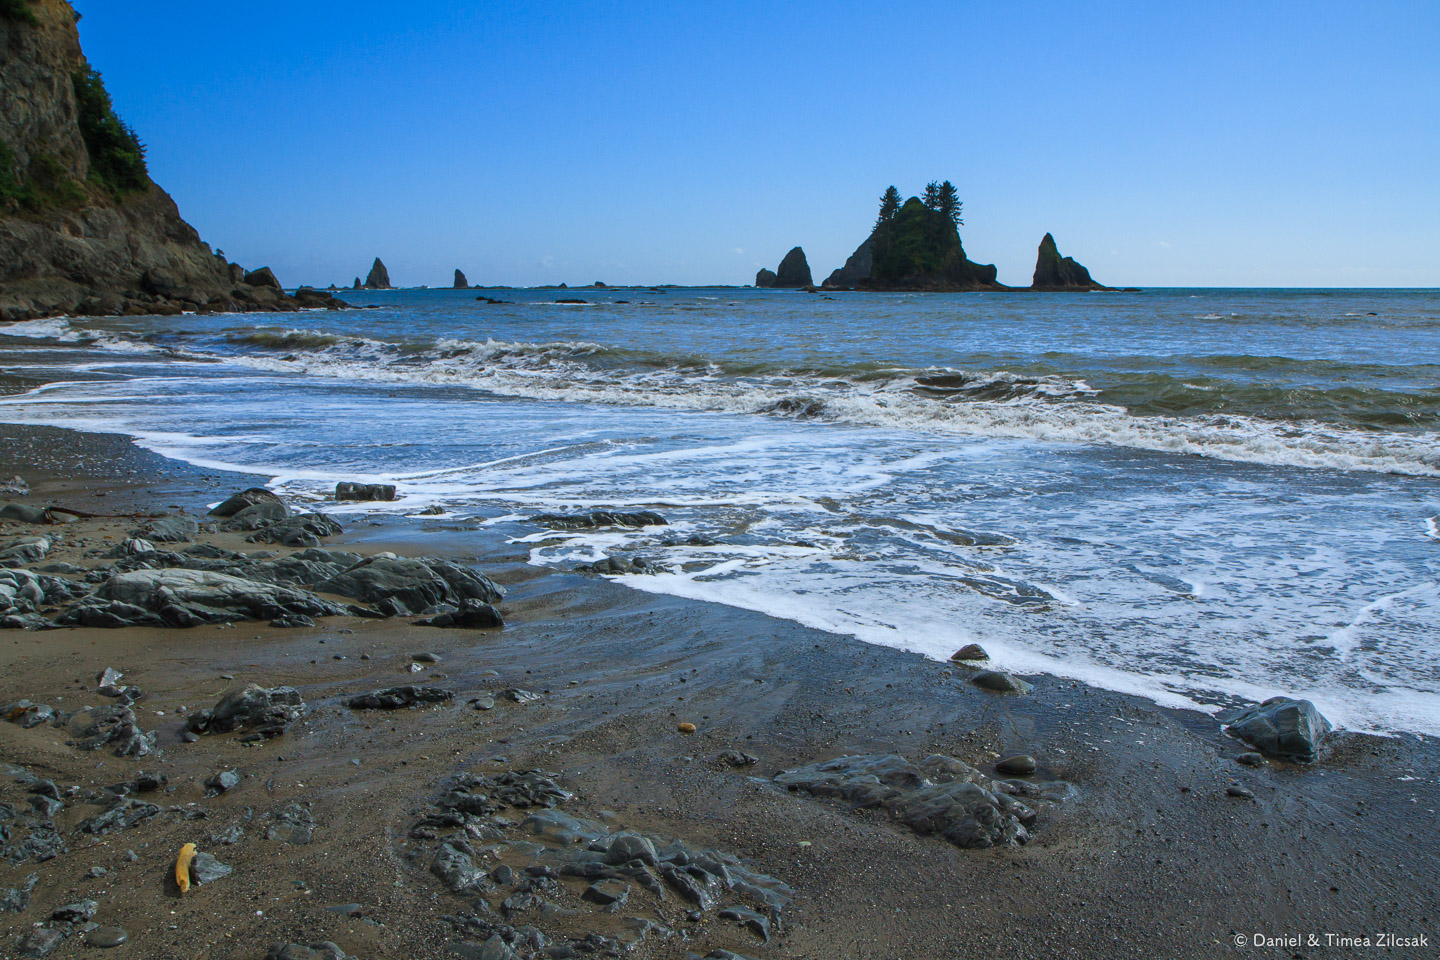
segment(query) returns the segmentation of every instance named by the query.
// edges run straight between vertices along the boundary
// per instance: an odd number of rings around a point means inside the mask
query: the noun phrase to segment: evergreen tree
[[[931,181],[925,188],[923,196],[923,203],[928,209],[935,210],[939,210],[941,185],[936,181]]]
[[[895,186],[891,185],[882,195],[880,209],[876,224],[877,228],[892,221],[899,211],[901,206],[900,196]]]
[[[933,208],[947,216],[956,226],[963,225],[962,212],[963,204],[958,198],[958,191],[950,181],[946,180],[939,187],[937,191],[937,203]]]

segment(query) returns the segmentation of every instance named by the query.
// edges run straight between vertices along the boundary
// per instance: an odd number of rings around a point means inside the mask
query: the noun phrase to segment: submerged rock
[[[1334,728],[1310,701],[1277,696],[1244,710],[1230,722],[1227,732],[1250,745],[1263,754],[1294,762],[1311,763],[1319,759],[1320,746]]]
[[[334,496],[337,501],[395,501],[397,488],[392,484],[370,484],[342,481],[337,484]]]
[[[588,514],[543,514],[531,517],[530,522],[561,529],[590,529],[609,526],[638,528],[655,525],[660,526],[667,525],[667,521],[660,515],[649,511],[629,512],[596,511]]]

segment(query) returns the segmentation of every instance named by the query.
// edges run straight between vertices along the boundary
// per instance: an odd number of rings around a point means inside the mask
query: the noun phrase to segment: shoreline
[[[1223,734],[1214,718],[1039,675],[1029,696],[1002,696],[974,688],[954,665],[710,603],[642,593],[596,578],[531,566],[502,529],[450,531],[442,521],[404,532],[353,517],[326,549],[468,558],[508,588],[503,631],[415,627],[406,619],[322,618],[314,628],[283,630],[257,623],[185,629],[6,631],[0,698],[94,703],[92,677],[112,665],[149,694],[136,707],[143,729],[156,729],[163,758],[124,759],[65,747],[65,730],[0,723],[0,754],[40,776],[92,790],[152,769],[170,778],[163,804],[187,805],[122,833],[92,838],[61,827],[71,852],[43,864],[0,865],[0,889],[40,874],[27,913],[0,913],[0,943],[8,944],[56,906],[94,895],[98,922],[126,927],[136,955],[260,958],[271,941],[334,941],[355,957],[439,957],[475,937],[438,918],[472,911],[427,871],[429,846],[406,833],[449,776],[542,768],[574,795],[564,813],[732,854],[794,890],[768,945],[739,923],[704,912],[695,920],[674,892],[657,904],[636,887],[623,914],[658,924],[627,955],[674,959],[724,949],[755,958],[975,956],[1003,949],[1008,956],[1153,957],[1162,948],[1189,956],[1236,956],[1235,936],[1434,934],[1440,882],[1431,870],[1440,842],[1422,827],[1435,807],[1440,750],[1423,737],[1340,736],[1315,766],[1240,767],[1233,758],[1249,749]],[[995,778],[994,760],[1020,752],[1038,759],[1037,780],[1064,779],[1074,790],[1063,802],[1038,802],[1028,845],[965,850],[884,816],[776,786],[775,773],[846,754],[895,754],[913,761],[946,753]],[[103,502],[110,513],[203,507],[248,484],[244,478],[191,468],[138,449],[124,437],[9,426],[0,433],[0,472],[26,474],[34,489],[27,501]],[[182,718],[241,682],[295,685],[313,712],[275,740],[249,747],[230,735],[181,743]],[[552,946],[590,934],[628,936],[624,922],[579,898],[585,885],[565,879],[510,922],[544,930]],[[455,693],[447,705],[369,716],[342,706],[346,695],[402,683],[430,683]],[[193,839],[236,871],[181,898],[164,883],[176,849]],[[302,848],[265,839],[265,818],[293,801],[312,804],[316,839]],[[538,699],[475,712],[465,701],[500,688],[532,690]],[[40,532],[117,538],[130,520],[89,520]],[[206,800],[202,781],[234,767],[239,787]],[[246,830],[235,846],[206,843],[226,823]],[[756,765],[734,769],[716,758],[732,749],[757,756]],[[412,652],[436,652],[440,661],[409,674]],[[96,809],[77,802],[56,820],[67,826]],[[7,777],[0,801],[22,806],[24,793]],[[53,956],[86,952],[74,935]],[[110,870],[105,879],[81,879],[92,865]],[[325,908],[359,903],[359,917]],[[1231,785],[1252,790],[1254,799],[1228,796]],[[6,538],[28,529],[6,520]],[[43,437],[44,463],[29,459]]]

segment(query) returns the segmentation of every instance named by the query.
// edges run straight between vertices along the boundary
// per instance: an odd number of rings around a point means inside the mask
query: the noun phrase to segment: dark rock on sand
[[[436,687],[405,685],[373,691],[352,697],[346,703],[352,709],[376,709],[391,710],[444,702],[453,699],[453,693]]]
[[[415,614],[445,603],[457,609],[464,600],[494,603],[502,600],[502,591],[489,578],[451,562],[434,558],[405,558],[382,554],[361,561],[317,586],[318,590],[378,605],[382,611],[390,615]]]
[[[395,501],[397,487],[392,484],[370,484],[342,481],[336,485],[335,496],[336,501]]]
[[[475,851],[463,840],[458,840],[443,842],[437,846],[431,861],[430,872],[452,892],[463,895],[484,892],[489,889],[490,881],[484,871],[476,867],[472,859]]]
[[[20,913],[28,909],[31,898],[31,893],[39,878],[39,874],[35,873],[28,876],[18,887],[8,888],[0,888],[0,913],[11,912]]]
[[[391,284],[387,269],[378,256],[374,261],[364,284],[364,289],[391,289]]]
[[[76,714],[70,722],[76,748],[83,750],[110,749],[117,756],[144,757],[155,750],[156,735],[153,731],[146,733],[140,730],[136,716],[129,705],[115,705],[86,709]]]
[[[207,789],[207,797],[213,797],[222,794],[239,785],[241,778],[237,770],[232,769],[218,773],[205,780],[204,784]]]
[[[233,516],[251,507],[264,504],[274,504],[285,505],[282,499],[272,492],[264,488],[252,487],[233,495],[210,510],[207,515],[214,517],[224,518]]]
[[[1263,754],[1290,761],[1309,763],[1318,761],[1320,746],[1334,728],[1309,700],[1297,700],[1285,697],[1275,697],[1244,710],[1230,722],[1227,732],[1250,745]]]
[[[105,811],[81,822],[79,826],[79,832],[97,835],[103,835],[130,829],[160,814],[160,808],[156,805],[140,801],[127,797],[117,797]]]
[[[758,762],[759,758],[748,753],[733,749],[724,751],[716,757],[720,762],[731,767],[744,767],[753,765]]]
[[[72,930],[68,924],[51,924],[36,925],[15,942],[16,956],[26,958],[43,958],[49,956],[60,945]]]
[[[1035,812],[1005,792],[992,788],[986,777],[961,761],[938,755],[927,758],[922,768],[896,755],[849,756],[810,765],[777,775],[775,782],[792,790],[804,791],[818,797],[835,797],[857,808],[880,807],[921,835],[938,834],[961,848],[986,847],[1027,842],[1026,826],[1036,820]]]
[[[1226,790],[1227,796],[1238,799],[1255,800],[1255,794],[1249,789],[1236,785],[1229,785]]]
[[[246,540],[255,543],[269,543],[295,547],[318,547],[322,539],[338,535],[343,532],[339,524],[323,514],[311,513],[291,517],[262,527]]]
[[[989,659],[987,652],[978,643],[972,643],[964,646],[951,655],[950,660],[954,662],[981,661]]]
[[[1044,291],[1106,290],[1110,289],[1094,281],[1085,267],[1069,257],[1062,257],[1051,234],[1047,232],[1040,243],[1032,283],[1032,290]]]
[[[38,562],[45,557],[51,546],[51,541],[44,537],[25,537],[0,544],[0,566],[18,566]]]
[[[331,941],[324,941],[307,944],[293,943],[277,943],[271,944],[263,960],[356,960]]]
[[[214,882],[233,873],[233,868],[221,862],[212,855],[205,852],[199,852],[192,861],[190,867],[190,877],[193,882],[201,885]]]
[[[622,512],[597,511],[589,514],[542,514],[530,518],[530,522],[561,529],[590,529],[609,526],[637,528],[655,525],[667,525],[667,521],[658,514],[647,511],[626,513]]]
[[[128,941],[128,933],[123,928],[116,926],[101,926],[90,930],[85,937],[85,945],[101,949],[107,949],[117,947]]]
[[[590,885],[581,895],[584,899],[602,906],[618,908],[624,904],[628,897],[630,890],[630,885],[618,880],[604,879]]]
[[[308,710],[297,689],[289,686],[265,688],[255,684],[247,684],[242,688],[225,694],[213,708],[200,711],[192,716],[187,725],[188,730],[195,733],[226,733],[239,729],[269,738],[281,735],[287,726],[302,717]]]
[[[53,910],[49,918],[53,921],[71,923],[82,923],[90,920],[98,910],[98,902],[88,899],[61,906]]]
[[[65,610],[55,621],[60,624],[99,627],[150,626],[188,627],[200,624],[275,619],[289,615],[326,616],[347,614],[347,609],[303,591],[210,571],[178,569],[140,570],[115,575],[99,586],[96,591]]]
[[[157,543],[189,543],[194,534],[198,532],[199,526],[197,522],[185,516],[175,515],[155,519],[129,532],[129,536]]]
[[[458,608],[452,612],[445,612],[416,622],[417,626],[446,627],[472,629],[482,629],[503,627],[504,623],[502,615],[493,605],[478,600],[462,599]]]
[[[270,816],[274,824],[266,830],[266,838],[271,841],[275,841],[298,845],[305,845],[311,841],[316,825],[313,817],[306,805],[299,802],[292,802]]]
[[[307,616],[296,614],[291,614],[270,621],[270,626],[283,629],[304,628],[311,628],[316,626],[316,621]]]
[[[1236,762],[1244,766],[1257,767],[1265,766],[1266,761],[1263,755],[1257,752],[1247,752],[1239,755],[1235,758]]]
[[[719,914],[719,918],[737,921],[748,930],[767,944],[771,935],[771,926],[769,918],[754,910],[744,906],[734,905],[721,910]]]
[[[1008,775],[1028,776],[1036,771],[1037,765],[1035,758],[1027,755],[1015,755],[1000,760],[995,767],[997,772]]]
[[[1027,694],[1032,690],[1031,684],[1005,671],[986,670],[978,673],[970,678],[973,684],[987,690],[1000,693]]]

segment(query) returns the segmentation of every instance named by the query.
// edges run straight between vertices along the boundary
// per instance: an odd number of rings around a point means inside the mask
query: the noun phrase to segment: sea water
[[[979,641],[1002,668],[1070,677],[1176,706],[1206,708],[1279,694],[1307,697],[1351,730],[1440,732],[1440,291],[1151,290],[1132,294],[819,294],[727,288],[586,288],[582,290],[486,290],[490,304],[465,290],[344,291],[363,310],[285,314],[45,320],[0,327],[0,368],[40,386],[0,399],[0,420],[127,434],[150,450],[198,465],[264,474],[282,495],[321,499],[341,480],[396,483],[402,496],[395,504],[322,504],[331,513],[386,511],[410,518],[438,505],[448,525],[481,526],[552,512],[650,508],[670,519],[666,528],[520,533],[534,563],[569,568],[608,556],[649,558],[661,572],[616,578],[634,589],[720,602],[937,658]]]

